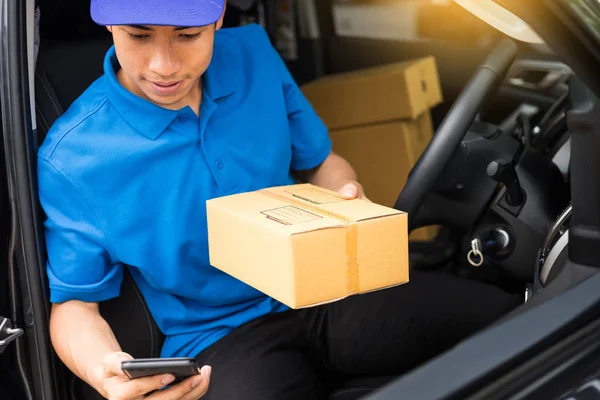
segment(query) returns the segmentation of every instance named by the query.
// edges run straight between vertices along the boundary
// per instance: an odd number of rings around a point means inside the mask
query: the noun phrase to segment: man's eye
[[[200,37],[201,33],[197,33],[193,34],[181,34],[180,37],[186,40],[192,40],[196,39]]]
[[[127,32],[130,37],[131,38],[135,40],[143,40],[149,38],[149,35],[145,34],[135,34]]]

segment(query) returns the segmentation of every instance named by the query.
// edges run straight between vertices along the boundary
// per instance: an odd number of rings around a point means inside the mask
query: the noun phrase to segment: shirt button
[[[188,119],[187,115],[183,114],[179,116],[179,121],[183,123],[187,121]]]
[[[215,163],[218,169],[222,169],[223,168],[223,164],[221,160],[217,160],[216,163]]]

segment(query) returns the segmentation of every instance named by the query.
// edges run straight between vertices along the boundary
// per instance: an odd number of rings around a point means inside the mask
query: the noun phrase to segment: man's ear
[[[113,27],[111,26],[106,26],[106,29],[111,33],[113,33]]]
[[[224,6],[222,14],[218,21],[217,21],[215,25],[215,29],[216,31],[222,28],[224,22],[224,18],[227,6],[227,1],[225,0],[224,2]]]

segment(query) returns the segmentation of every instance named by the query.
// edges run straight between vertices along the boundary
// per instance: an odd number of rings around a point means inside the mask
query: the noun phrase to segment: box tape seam
[[[323,214],[343,222],[346,236],[345,242],[346,246],[346,260],[347,282],[347,289],[348,295],[358,294],[360,286],[359,268],[357,255],[358,239],[358,229],[356,221],[343,215],[327,210],[321,208],[311,203],[305,203],[301,201],[277,194],[266,189],[261,189],[259,192],[277,200],[292,204],[306,210]]]

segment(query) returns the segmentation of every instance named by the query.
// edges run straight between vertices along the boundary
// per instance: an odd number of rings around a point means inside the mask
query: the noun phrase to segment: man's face
[[[166,108],[177,109],[187,105],[191,97],[198,97],[193,89],[198,87],[200,78],[210,64],[212,57],[215,31],[221,27],[222,20],[214,24],[202,27],[143,26],[114,26],[107,28],[112,32],[116,54],[122,69],[119,75],[120,82],[132,92],[157,104]]]

